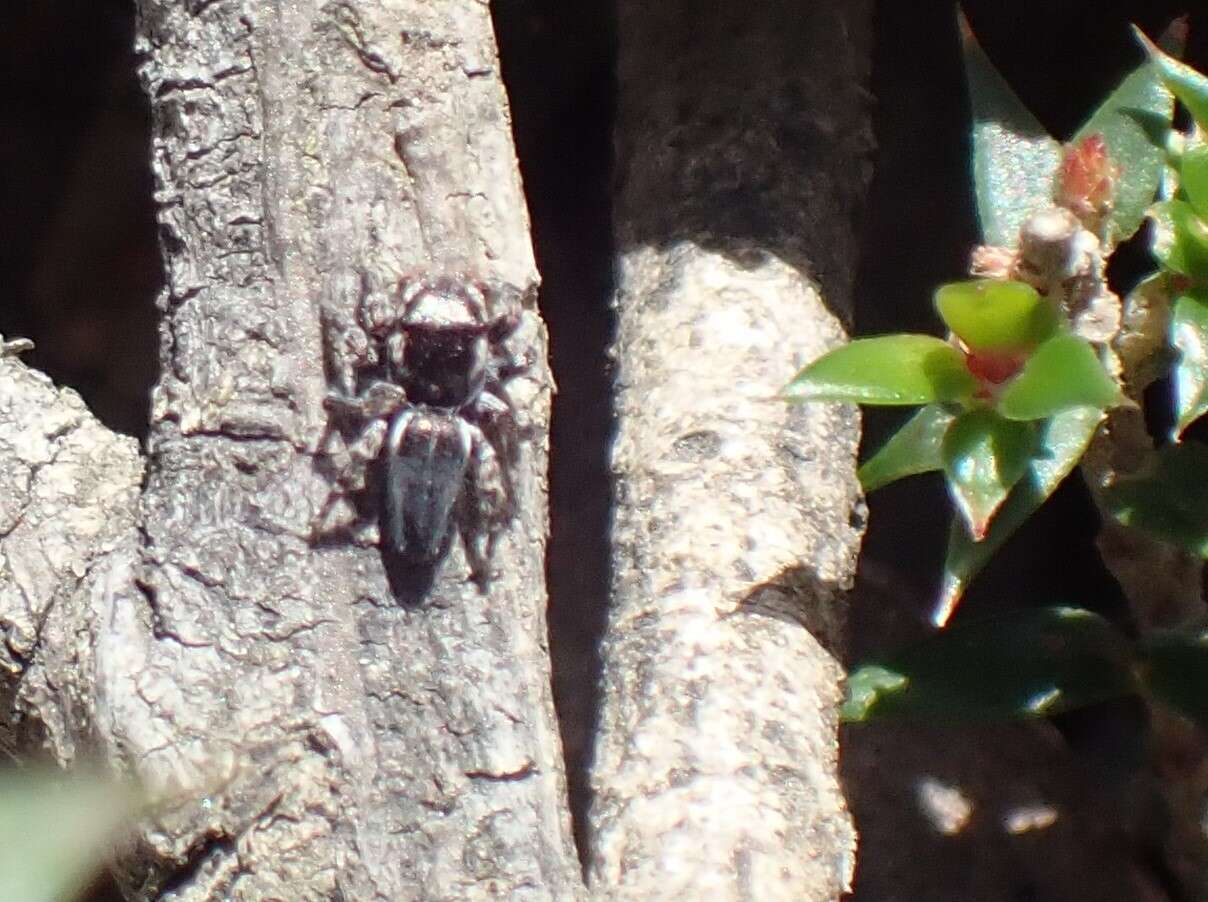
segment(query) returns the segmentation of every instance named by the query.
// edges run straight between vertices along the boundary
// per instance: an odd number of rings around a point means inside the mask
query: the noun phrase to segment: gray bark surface
[[[604,649],[604,700],[593,774],[591,887],[608,899],[835,899],[851,880],[855,837],[837,781],[836,709],[842,672],[836,657],[861,529],[862,502],[854,470],[859,419],[851,407],[807,405],[791,409],[774,397],[800,366],[844,340],[856,243],[850,218],[867,176],[868,126],[861,86],[866,76],[869,8],[865,3],[654,4],[621,0],[616,229],[620,258],[618,281],[616,494],[613,604]]]
[[[470,585],[457,545],[421,609],[394,603],[375,548],[311,543],[312,519],[334,487],[316,465],[316,445],[325,425],[324,318],[351,317],[366,271],[387,280],[406,273],[463,271],[528,287],[535,273],[488,10],[478,2],[226,2],[142,0],[139,45],[155,122],[153,156],[167,287],[161,299],[163,376],[155,392],[145,480],[133,442],[106,434],[68,391],[58,393],[12,360],[0,361],[0,472],[5,480],[0,579],[3,684],[28,726],[4,738],[21,751],[44,741],[62,763],[87,753],[137,775],[154,792],[194,798],[143,829],[121,877],[133,897],[181,899],[566,899],[581,896],[549,688],[543,584],[545,431],[550,391],[542,326],[531,309],[522,330],[534,341],[536,366],[509,386],[530,427],[518,470],[518,519],[502,539],[489,598]]]
[[[98,727],[93,685],[109,614],[103,598],[108,585],[130,579],[137,541],[136,517],[143,467],[136,441],[110,433],[92,417],[75,391],[55,388],[47,377],[24,366],[14,355],[5,354],[0,341],[0,637],[0,694],[9,713],[0,729],[0,750],[15,757],[32,747],[46,745],[58,761],[73,764],[90,753],[89,734]]]

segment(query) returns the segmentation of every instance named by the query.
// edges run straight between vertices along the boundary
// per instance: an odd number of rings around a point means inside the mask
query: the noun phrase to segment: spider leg
[[[404,368],[406,343],[405,333],[400,330],[391,333],[384,341],[385,355],[391,367],[396,371],[400,371]]]
[[[524,431],[520,424],[518,413],[503,385],[499,381],[488,378],[485,388],[467,411],[467,415],[480,426],[504,464],[505,478],[511,498],[510,470],[517,462],[519,454],[519,439]]]
[[[324,363],[329,382],[346,394],[355,394],[357,374],[371,368],[377,364],[378,353],[371,343],[369,335],[358,325],[349,322],[344,315],[324,308],[320,313],[324,340]]]
[[[364,270],[361,275],[361,301],[357,311],[359,323],[366,333],[379,338],[390,330],[398,319],[397,305],[389,292],[383,288],[379,279],[373,274]]]
[[[324,406],[329,410],[347,420],[387,419],[408,402],[405,390],[398,385],[382,381],[374,381],[359,395],[351,395],[340,392],[329,392],[324,401]]]
[[[364,430],[352,444],[348,446],[347,451],[356,474],[350,478],[354,481],[345,481],[345,485],[358,485],[358,490],[364,486],[364,474],[366,465],[378,458],[387,434],[387,424],[384,418],[375,418],[366,426]]]
[[[518,328],[523,311],[527,307],[532,308],[537,306],[539,287],[535,284],[529,284],[522,290],[508,283],[496,280],[480,281],[475,283],[483,295],[493,315],[491,325],[491,338],[494,343],[501,342]]]
[[[502,385],[488,377],[483,391],[479,393],[469,410],[477,419],[489,426],[505,422],[514,423],[516,416],[516,409]]]
[[[508,347],[508,341],[518,330],[522,322],[525,307],[536,307],[538,291],[537,285],[528,285],[523,291],[503,282],[485,282],[478,285],[489,300],[489,305],[493,315],[488,325],[488,336],[492,349],[493,359],[491,369],[498,384],[531,368],[533,361],[531,349],[527,348],[521,353],[515,353]]]
[[[510,518],[511,498],[509,485],[494,448],[477,426],[467,424],[472,436],[472,458],[466,474],[465,484],[459,497],[456,515],[457,526],[472,579],[482,592],[486,591],[491,578],[490,565],[500,531]]]
[[[368,464],[377,459],[387,434],[387,425],[384,419],[376,418],[367,424],[359,436],[350,444],[331,451],[325,455],[332,468],[332,475],[341,491],[331,491],[313,520],[312,535],[316,538],[329,533],[340,531],[340,524],[331,523],[333,509],[348,496],[363,492],[366,486],[366,472]],[[361,538],[371,543],[377,538],[367,535]]]
[[[526,351],[521,354],[514,354],[510,353],[501,356],[495,367],[494,381],[501,389],[503,380],[509,379],[525,372],[532,367],[533,361],[531,351]]]

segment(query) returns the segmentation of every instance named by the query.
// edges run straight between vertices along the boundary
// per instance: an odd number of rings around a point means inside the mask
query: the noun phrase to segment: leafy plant
[[[1049,608],[1016,613],[946,629],[923,642],[860,667],[848,680],[848,697],[841,714],[853,722],[886,717],[948,720],[997,719],[1022,714],[1047,715],[1137,691],[1132,646],[1107,620],[1091,612],[1072,608]]]
[[[1208,411],[1208,145],[1203,138],[1208,128],[1208,78],[1167,54],[1138,31],[1137,35],[1165,86],[1191,113],[1196,127],[1187,135],[1169,129],[1160,139],[1170,168],[1172,191],[1148,211],[1154,222],[1153,253],[1161,268],[1157,280],[1169,314],[1166,340],[1176,356],[1172,374],[1175,421],[1171,437],[1175,444],[1161,449],[1135,474],[1118,481],[1104,492],[1105,507],[1121,522],[1189,550],[1203,558],[1208,558],[1208,495],[1203,488],[1208,471],[1208,448],[1196,441],[1180,442],[1186,429]]]
[[[858,340],[830,352],[806,368],[785,388],[785,397],[795,401],[853,401],[864,404],[927,405],[861,467],[860,478],[867,491],[908,475],[942,469],[965,526],[976,542],[984,539],[997,512],[1034,461],[1050,461],[1061,455],[1075,461],[1086,445],[1052,445],[1049,423],[1057,415],[1082,408],[1101,411],[1124,400],[1118,384],[1105,369],[1091,343],[1071,333],[1054,305],[1026,282],[985,279],[944,285],[935,294],[936,309],[951,333],[948,340],[929,335],[901,334]]]
[[[948,336],[893,335],[859,340],[829,353],[802,370],[783,393],[791,401],[840,401],[886,405],[920,404],[924,408],[860,468],[861,483],[867,492],[909,475],[942,470],[959,515],[953,522],[934,622],[945,624],[971,581],[1000,546],[1055,489],[1085,453],[1107,409],[1127,403],[1110,343],[1112,335],[1098,320],[1118,320],[1118,302],[1104,283],[1105,259],[1118,242],[1135,234],[1161,183],[1173,105],[1159,62],[1152,58],[1127,76],[1063,148],[1023,105],[987,59],[962,18],[962,32],[973,114],[973,170],[979,218],[986,244],[974,251],[972,269],[984,278],[942,286],[935,294],[935,306],[948,331]]]
[[[1046,716],[1119,697],[1137,695],[1170,708],[1208,727],[1208,632],[1156,631],[1140,640],[1132,640],[1099,615],[1080,608],[1052,607],[1018,612],[949,628],[918,644],[862,665],[850,675],[842,716],[849,722],[891,718],[965,722],[1020,716]]]
[[[1146,384],[1168,371],[1175,394],[1171,445],[1127,448],[1138,463],[1119,473],[1097,459],[1088,471],[1099,507],[1124,525],[1208,560],[1208,446],[1184,438],[1187,428],[1208,412],[1208,125],[1208,78],[1177,60],[1179,29],[1173,26],[1159,47],[1137,32],[1147,59],[1127,76],[1064,146],[1048,135],[989,62],[962,18],[962,36],[973,115],[973,178],[984,244],[972,253],[971,280],[941,286],[933,300],[947,335],[889,335],[857,340],[812,362],[784,389],[786,399],[922,407],[858,471],[866,492],[911,475],[941,471],[956,508],[933,622],[944,626],[971,581],[1008,537],[1047,499],[1092,447],[1116,448],[1119,436],[1096,437],[1102,423],[1134,408]],[[1030,610],[946,630],[921,643],[867,663],[850,674],[843,716],[854,721],[890,716],[958,719],[1047,714],[1123,695],[1142,695],[1208,727],[1208,634],[1197,629],[1148,631],[1134,640],[1091,611],[1065,607]],[[1135,234],[1146,217],[1153,221],[1152,250],[1160,270],[1140,283],[1122,304],[1105,282],[1106,263],[1117,244]],[[1171,125],[1175,97],[1192,114],[1196,128],[1184,135]]]

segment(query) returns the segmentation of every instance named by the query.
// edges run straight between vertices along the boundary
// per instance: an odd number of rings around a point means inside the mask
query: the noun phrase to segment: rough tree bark
[[[93,758],[186,802],[142,826],[118,876],[131,899],[579,899],[585,892],[572,846],[549,685],[544,615],[545,459],[550,389],[536,311],[524,315],[536,365],[510,387],[530,424],[518,472],[519,517],[503,538],[489,598],[473,588],[456,544],[423,608],[396,604],[375,549],[313,542],[313,519],[333,488],[319,457],[330,321],[350,318],[366,277],[465,270],[527,288],[536,278],[486,3],[473,0],[263,0],[139,0],[142,74],[155,114],[153,157],[167,285],[162,297],[162,364],[147,453],[98,426],[77,398],[0,352],[0,690],[8,712],[0,747],[24,757],[46,747],[62,765]],[[854,473],[856,414],[831,406],[788,410],[772,396],[798,366],[844,338],[855,244],[849,218],[866,178],[867,3],[654,4],[621,2],[618,403],[616,573],[589,855],[594,893],[603,898],[833,899],[851,880],[854,837],[835,778],[836,651],[863,515]]]
[[[381,2],[142,0],[139,43],[155,121],[153,158],[168,287],[161,298],[163,377],[156,390],[147,458],[96,425],[71,392],[57,392],[12,359],[0,361],[0,471],[4,480],[0,611],[2,684],[23,721],[4,736],[17,751],[45,743],[63,764],[93,754],[160,789],[209,791],[143,829],[121,877],[129,894],[150,899],[171,886],[177,899],[575,899],[583,890],[571,841],[548,679],[543,586],[545,427],[551,385],[542,363],[511,386],[533,427],[519,466],[519,518],[502,542],[489,599],[472,588],[456,549],[422,609],[403,609],[392,599],[375,549],[311,546],[311,518],[333,487],[316,466],[315,447],[325,424],[322,313],[350,316],[363,274],[465,269],[526,288],[536,276],[487,7],[473,0]],[[545,337],[533,311],[525,325],[542,362]]]
[[[844,339],[856,245],[850,216],[867,179],[870,142],[862,85],[867,74],[869,7],[866,3],[661,3],[621,0],[616,225],[619,252],[616,489],[613,604],[605,647],[605,697],[593,777],[591,882],[606,897],[634,899],[834,899],[851,880],[855,840],[836,776],[839,665],[835,657],[861,529],[862,503],[854,470],[859,421],[852,407],[815,405],[790,410],[774,397],[798,367]]]

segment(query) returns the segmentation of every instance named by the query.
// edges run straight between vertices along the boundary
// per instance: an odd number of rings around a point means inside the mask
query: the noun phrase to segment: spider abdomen
[[[381,522],[382,543],[385,549],[416,564],[436,564],[446,553],[451,536],[451,518],[464,482],[472,451],[472,438],[464,421],[451,411],[420,407],[408,407],[397,412],[392,419],[383,452]]]

